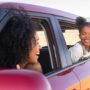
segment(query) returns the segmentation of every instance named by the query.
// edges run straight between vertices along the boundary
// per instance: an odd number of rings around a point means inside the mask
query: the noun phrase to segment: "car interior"
[[[79,35],[77,34],[79,34],[75,24],[75,22],[71,22],[70,20],[70,22],[65,20],[60,20],[59,23],[62,30],[63,35],[68,49],[74,45],[75,43],[79,41],[79,36],[78,38]],[[74,38],[74,36],[75,36],[75,37]]]
[[[37,29],[37,30],[39,37],[40,44],[42,48],[40,49],[40,53],[38,61],[39,61],[42,67],[44,75],[45,74],[51,71],[52,71],[52,67],[50,58],[50,54],[48,44],[45,33],[46,31],[40,20],[39,20],[35,18],[36,19],[33,18],[32,20],[35,22],[39,23],[41,26],[42,27]]]

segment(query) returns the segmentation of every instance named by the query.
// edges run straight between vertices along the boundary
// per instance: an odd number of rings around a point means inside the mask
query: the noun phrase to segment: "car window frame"
[[[67,67],[66,67],[66,70],[67,68],[72,68],[82,64],[81,65],[88,61],[89,59],[86,59],[87,60],[80,61],[75,63],[72,63],[71,57],[70,57],[70,54],[68,54],[68,48],[66,44],[66,42],[64,38],[63,33],[62,33],[62,41],[63,43],[62,43],[64,51],[66,54],[65,55],[66,55],[66,60],[69,60],[67,61]],[[71,19],[71,18],[65,18],[65,17],[57,17],[57,20],[59,22],[60,20],[64,20],[66,22],[72,23],[75,24],[75,19]],[[60,28],[60,31],[62,32],[62,30],[60,24],[58,23]],[[70,63],[68,61],[70,61]],[[71,63],[71,64],[70,64]]]
[[[56,66],[55,64],[53,71],[52,69],[52,72],[47,73],[46,76],[51,74],[52,73],[56,72],[56,69],[61,66],[60,58],[57,44],[58,42],[57,37],[60,37],[57,35],[60,35],[56,33],[58,33],[56,29],[55,25],[53,25],[54,16],[52,15],[45,14],[41,13],[33,12],[28,12],[28,15],[30,15],[30,17],[35,17],[33,16],[37,17],[41,19],[42,18],[48,18],[50,22],[50,26],[52,27],[52,34],[51,34],[54,42],[53,42],[55,47],[53,48],[54,54],[57,52],[56,58],[59,57],[59,58],[54,61],[57,62]],[[55,49],[54,50],[54,48],[55,48]],[[59,65],[58,63],[59,62]]]
[[[68,51],[67,48],[66,43],[65,45],[64,37],[63,37],[61,29],[59,24],[58,19],[62,19],[62,15],[61,17],[59,16],[45,14],[34,12],[29,12],[30,17],[31,16],[34,16],[39,18],[43,17],[41,18],[45,17],[43,18],[50,18],[48,19],[52,22],[50,22],[52,26],[53,30],[53,32],[55,35],[54,34],[55,38],[54,40],[56,41],[56,45],[55,46],[57,47],[58,51],[58,55],[59,57],[58,62],[60,62],[59,66],[60,64],[61,66],[61,68],[59,67],[56,68],[47,74],[45,75],[47,76],[56,72],[60,71],[61,69],[61,72],[64,68],[68,68],[66,67],[73,64],[72,63],[70,56],[69,57],[66,51]],[[66,18],[66,20],[72,20],[67,18]]]

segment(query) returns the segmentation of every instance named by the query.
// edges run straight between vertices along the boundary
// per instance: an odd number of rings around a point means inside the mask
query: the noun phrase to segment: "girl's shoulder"
[[[77,42],[75,45],[70,48],[71,49],[79,50],[83,50],[83,48],[81,42]]]

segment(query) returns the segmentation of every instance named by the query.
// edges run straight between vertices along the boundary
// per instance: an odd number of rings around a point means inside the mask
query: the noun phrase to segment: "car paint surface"
[[[90,65],[90,61],[88,61],[79,65],[73,70],[74,72],[78,77],[80,81],[81,86],[81,90],[89,90],[90,88],[90,69],[89,71]]]
[[[69,14],[68,12],[68,14],[64,12],[59,10],[49,8],[45,7],[47,8],[33,5],[29,4],[31,5],[27,4],[19,3],[2,3],[1,5],[0,3],[0,8],[11,8],[22,9],[26,11],[35,12],[41,13],[54,15],[58,15],[59,17],[59,15],[63,16],[67,16],[68,15],[68,17],[75,19],[76,17],[77,16],[73,14]]]
[[[62,75],[60,75],[58,74],[54,76],[49,78],[49,80],[53,89],[54,90],[75,90],[73,89],[78,90],[80,90],[80,84],[77,79],[74,73],[72,71],[66,74]]]
[[[0,90],[51,90],[51,88],[50,84],[49,84],[47,79],[40,73],[34,71],[24,70],[1,70],[0,73]],[[40,83],[41,82],[43,83]]]
[[[78,64],[72,67],[70,67],[64,70],[58,71],[54,73],[53,73],[49,76],[47,76],[47,80],[48,78],[50,85],[51,83],[52,90],[89,90],[90,88],[90,84],[89,86],[90,80],[90,69],[89,71],[90,65],[90,61],[86,61],[80,64]],[[32,5],[19,3],[2,3],[1,5],[0,3],[0,8],[9,8],[13,7],[11,8],[22,9],[22,7],[24,11],[33,12],[42,13],[47,15],[48,13],[48,15],[59,16],[66,17],[74,19],[78,16],[72,14],[68,14],[65,12],[60,11],[58,10],[46,8]],[[37,87],[35,86],[39,87],[36,85],[31,83],[34,79],[36,81],[35,84],[38,81],[39,81],[39,79],[37,80],[35,76],[34,74],[34,78],[30,80],[26,81],[28,82],[28,87],[30,83],[32,85],[32,88],[34,87],[35,88]],[[49,89],[47,88],[49,87],[44,87],[43,84],[42,80],[39,84],[38,82],[38,85],[42,84],[41,87],[41,89],[36,89],[38,90],[50,90],[50,86]],[[15,76],[12,77],[17,79],[12,80],[15,81],[15,85],[17,81],[14,80],[19,79],[21,78],[18,78]],[[6,80],[5,78],[3,82],[2,80],[3,83],[6,82],[5,86],[7,85],[8,81],[9,80],[5,81]],[[24,84],[21,80],[17,80],[19,81],[18,84],[19,85],[20,81],[23,87],[24,85]],[[24,90],[23,88],[21,87],[20,89],[16,89],[19,90]],[[30,90],[29,87],[26,89],[25,90],[29,90]],[[3,76],[4,79],[4,77],[8,78],[7,76]],[[1,76],[0,78],[2,77],[2,73],[0,76]],[[11,76],[12,78],[11,74],[9,77]],[[5,84],[1,85],[4,86],[4,85]],[[10,85],[13,86],[13,85],[14,84]],[[9,90],[11,89],[6,89]],[[31,89],[32,90],[33,90],[35,89]],[[7,75],[6,73],[5,75]],[[32,76],[32,73],[31,74]],[[45,89],[42,89],[43,88]]]

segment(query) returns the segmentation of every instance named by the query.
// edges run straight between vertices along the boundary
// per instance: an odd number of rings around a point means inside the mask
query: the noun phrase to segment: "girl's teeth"
[[[85,40],[85,42],[90,42],[90,40]]]

